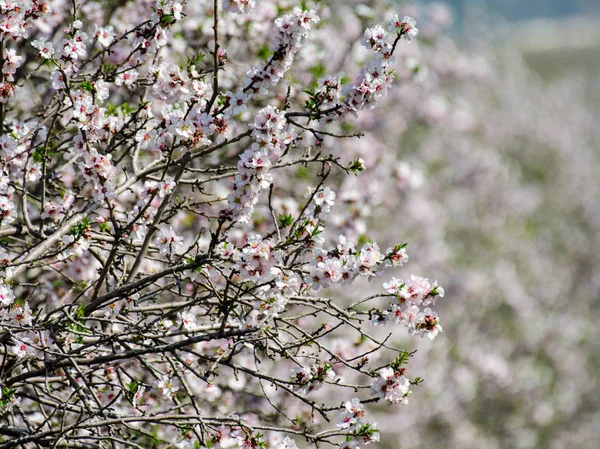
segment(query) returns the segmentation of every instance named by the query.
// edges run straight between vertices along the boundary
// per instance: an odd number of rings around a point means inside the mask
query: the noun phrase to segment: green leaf
[[[2,390],[2,397],[0,400],[0,407],[3,408],[8,405],[9,401],[10,403],[12,399],[17,390],[6,387],[2,387],[1,392]]]
[[[91,93],[94,93],[94,88],[93,84],[89,81],[85,80],[86,81],[82,81],[80,84],[81,89],[85,90]]]
[[[166,14],[160,17],[160,22],[164,24],[170,24],[176,21],[174,15],[170,14]]]
[[[420,377],[416,377],[411,381],[410,382],[411,385],[416,386],[422,386],[422,385],[424,381],[425,380]]]
[[[360,159],[355,159],[357,160],[352,161],[348,169],[352,171],[356,174],[365,170],[365,166],[364,163],[365,162]]]
[[[127,383],[126,384],[129,394],[131,394],[133,397],[137,391],[139,386],[139,382],[137,380],[133,379],[131,382]]]
[[[103,63],[101,66],[103,72],[106,73],[111,72],[116,69],[116,66],[107,63]]]
[[[134,110],[133,106],[132,108],[128,103],[123,103],[120,107],[121,111],[126,115],[127,115],[131,114]]]
[[[78,239],[79,238],[88,230],[89,224],[89,220],[85,217],[81,222],[74,225],[70,228],[69,234],[74,236]]]
[[[284,214],[279,214],[279,223],[280,227],[284,228],[290,226],[293,222],[293,218],[292,214],[288,214],[282,215]]]
[[[44,147],[42,146],[38,146],[34,151],[32,155],[34,162],[38,163],[42,163],[44,159]]]
[[[115,105],[111,103],[110,102],[107,106],[106,111],[106,115],[114,116],[117,115],[118,109],[119,108]]]

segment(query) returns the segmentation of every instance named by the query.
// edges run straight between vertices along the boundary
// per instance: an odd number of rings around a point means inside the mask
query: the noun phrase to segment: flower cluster
[[[0,12],[0,37],[3,43],[2,66],[2,77],[0,85],[0,103],[5,103],[15,96],[18,87],[15,79],[13,75],[20,66],[23,59],[23,55],[18,55],[16,48],[6,48],[5,46],[11,42],[16,45],[20,41],[27,38],[33,23],[48,12],[48,6],[46,2],[37,0],[25,0],[23,1],[6,1],[1,5]]]
[[[82,151],[83,160],[81,167],[82,173],[84,177],[93,187],[93,195],[99,200],[109,199],[108,200],[114,199],[115,195],[115,182],[116,170],[112,162],[112,158],[110,154],[106,155],[100,154],[94,147],[87,151]]]
[[[336,373],[333,370],[331,365],[326,363],[322,365],[314,364],[307,366],[300,366],[293,369],[290,374],[290,378],[294,385],[294,390],[306,394],[314,391],[318,391],[326,382],[329,383],[334,381],[336,377]]]
[[[279,157],[287,144],[291,142],[292,138],[290,134],[286,132],[284,113],[271,106],[267,106],[259,111],[255,118],[252,135],[256,142],[240,156],[237,166],[238,170],[232,188],[232,192],[228,198],[228,204],[227,215],[238,219],[242,222],[248,222],[259,199],[260,192],[269,186],[273,180],[269,171],[272,165]]]
[[[380,441],[380,435],[377,427],[377,423],[369,423],[366,419],[366,413],[358,397],[345,402],[338,416],[337,427],[347,430],[346,439],[340,446],[341,449],[356,449],[363,445],[369,445],[370,443]]]
[[[353,429],[365,423],[366,422],[365,417],[366,414],[362,405],[358,398],[353,398],[353,399],[344,403],[344,408],[340,412],[338,416],[338,420],[337,424],[339,428],[346,429]]]
[[[43,358],[43,354],[44,348],[50,347],[52,342],[48,331],[44,330],[40,331],[32,331],[30,327],[33,322],[33,317],[31,308],[27,300],[16,300],[13,290],[0,279],[0,322],[4,327],[12,329],[14,337],[11,349],[12,353],[19,359],[27,357]]]
[[[280,252],[274,250],[274,243],[270,240],[263,240],[260,235],[252,235],[247,238],[247,245],[241,250],[239,265],[241,269],[240,276],[243,281],[253,281],[258,282],[270,274],[273,268],[281,262],[282,256]]]
[[[2,306],[7,307],[13,304],[15,297],[13,292],[7,285],[1,284],[0,285],[0,302]]]
[[[174,253],[183,248],[183,237],[177,235],[170,225],[161,224],[159,228],[158,234],[155,238],[155,243],[159,248],[160,254]]]
[[[249,91],[254,94],[265,94],[270,88],[278,83],[290,68],[293,62],[295,56],[312,26],[318,23],[320,19],[313,10],[305,11],[299,8],[294,8],[292,13],[279,18],[275,22],[276,28],[273,38],[273,43],[270,48],[274,53],[266,67],[261,69],[255,68],[251,70],[247,73],[248,83],[244,90]]]
[[[359,276],[374,277],[378,274],[378,270],[382,265],[387,267],[400,266],[408,260],[405,248],[388,248],[386,256],[381,252],[376,242],[367,242],[361,247],[360,251],[356,249],[355,245],[342,235],[338,239],[338,244],[334,250],[328,252],[321,248],[314,248],[313,253],[314,257],[311,263],[310,270],[305,280],[307,284],[311,285],[316,291],[319,287],[328,288],[332,283],[349,284]],[[322,207],[315,202],[317,210],[321,211]],[[321,197],[326,198],[328,194],[324,192]]]
[[[388,31],[398,33],[398,35],[403,37],[409,42],[415,37],[416,37],[419,31],[416,27],[416,21],[412,18],[408,16],[404,16],[400,21],[398,15],[394,15],[390,21],[388,28]]]
[[[16,213],[15,205],[9,198],[4,196],[0,196],[0,224],[8,224],[12,223],[15,219]]]
[[[188,100],[190,96],[190,80],[186,72],[181,69],[178,65],[166,62],[162,62],[159,66],[151,67],[150,70],[156,78],[156,82],[152,86],[152,93],[155,98],[168,102],[175,102]]]
[[[432,287],[428,279],[412,275],[407,282],[395,278],[382,285],[387,292],[395,297],[396,301],[391,303],[388,309],[381,313],[375,313],[372,324],[384,324],[388,322],[405,325],[411,335],[427,336],[431,341],[443,330],[439,322],[438,315],[427,306],[436,302],[437,297],[443,297],[445,292],[435,281]],[[420,307],[426,307],[423,311]]]
[[[405,375],[405,368],[395,369],[391,367],[386,367],[379,370],[377,379],[372,383],[370,391],[373,396],[383,399],[391,403],[395,403],[408,404],[408,397],[411,392],[409,379]]]
[[[373,109],[379,100],[386,96],[387,92],[393,81],[393,72],[388,71],[388,66],[393,60],[393,51],[396,45],[387,42],[388,35],[382,26],[378,25],[373,28],[367,29],[364,33],[361,43],[368,49],[375,52],[375,59],[369,61],[352,83],[345,87],[342,92],[345,96],[344,105],[347,111],[354,113],[363,109]],[[409,42],[418,32],[414,19],[405,16],[401,22],[396,15],[389,25],[389,32],[396,32],[397,39],[404,37]]]

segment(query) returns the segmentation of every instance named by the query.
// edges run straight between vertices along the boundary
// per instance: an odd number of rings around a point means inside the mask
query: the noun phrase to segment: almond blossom
[[[407,377],[389,367],[386,367],[379,370],[379,376],[371,386],[371,395],[382,398],[391,403],[395,403],[408,404],[408,399],[407,398],[410,393],[410,383]]]
[[[444,290],[417,277],[387,294],[364,282],[404,268],[409,256],[396,235],[385,252],[368,234],[369,195],[378,183],[361,183],[378,163],[366,152],[340,151],[342,145],[361,135],[368,115],[356,120],[362,110],[374,107],[392,86],[395,45],[409,29],[387,34],[383,26],[371,23],[363,35],[368,58],[358,63],[353,55],[333,71],[329,53],[320,51],[332,38],[329,6],[235,0],[211,3],[166,0],[106,3],[27,0],[0,4],[0,32],[4,38],[0,151],[0,270],[1,338],[5,345],[1,374],[2,412],[13,436],[39,447],[55,444],[94,446],[99,427],[106,444],[147,446],[149,435],[157,447],[270,447],[293,449],[311,433],[326,435],[330,443],[357,447],[380,441],[380,427],[368,417],[366,404],[380,399],[396,403],[402,388],[391,384],[368,400],[368,390],[385,378],[393,343],[367,328],[374,315],[404,323],[414,335],[435,337],[441,330],[436,312],[427,308]],[[83,416],[102,416],[104,425],[79,419]],[[346,179],[362,177],[354,190],[349,192]],[[426,294],[411,291],[429,285]]]

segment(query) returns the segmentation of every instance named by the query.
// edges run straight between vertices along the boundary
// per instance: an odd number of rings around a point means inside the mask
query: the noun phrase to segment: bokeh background
[[[396,344],[418,350],[410,370],[426,379],[423,387],[414,392],[410,406],[400,409],[378,408],[383,448],[598,448],[600,443],[600,264],[599,213],[600,103],[600,2],[592,1],[457,0],[447,3],[327,2],[350,36],[357,20],[365,23],[391,9],[417,18],[421,33],[416,41],[399,49],[399,81],[380,112],[360,118],[360,128],[368,130],[365,139],[345,147],[346,152],[364,157],[370,170],[359,182],[344,182],[339,195],[347,204],[359,205],[355,216],[364,219],[372,237],[381,242],[409,241],[410,272],[435,275],[446,288],[446,297],[437,304],[445,332],[433,342],[399,337]],[[393,179],[387,186],[368,178]]]

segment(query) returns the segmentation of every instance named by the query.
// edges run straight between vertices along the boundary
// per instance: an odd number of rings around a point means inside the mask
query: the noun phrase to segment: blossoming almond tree
[[[434,338],[442,329],[431,307],[445,293],[440,286],[416,275],[371,284],[372,295],[351,304],[334,299],[325,289],[377,278],[384,270],[396,270],[409,260],[404,242],[383,250],[374,242],[328,231],[328,216],[337,198],[332,180],[369,170],[362,159],[348,160],[328,153],[325,141],[360,137],[359,133],[339,133],[338,126],[375,107],[392,84],[394,53],[403,40],[409,41],[418,34],[414,19],[392,17],[387,27],[377,25],[364,31],[362,43],[371,56],[354,76],[323,75],[306,86],[288,74],[301,47],[320,20],[317,11],[266,2],[279,12],[275,20],[253,1],[231,0],[200,7],[168,0],[125,2],[0,1],[2,81],[0,91],[0,262],[0,325],[1,449],[17,447],[193,447],[290,448],[328,443],[351,449],[379,440],[379,431],[362,404],[371,402],[408,403],[411,388],[422,381],[406,371],[411,353],[394,348],[369,325],[405,326],[411,334]],[[298,187],[289,172],[300,168],[309,182],[302,204],[292,208],[284,192]],[[185,36],[188,46],[177,45]]]

